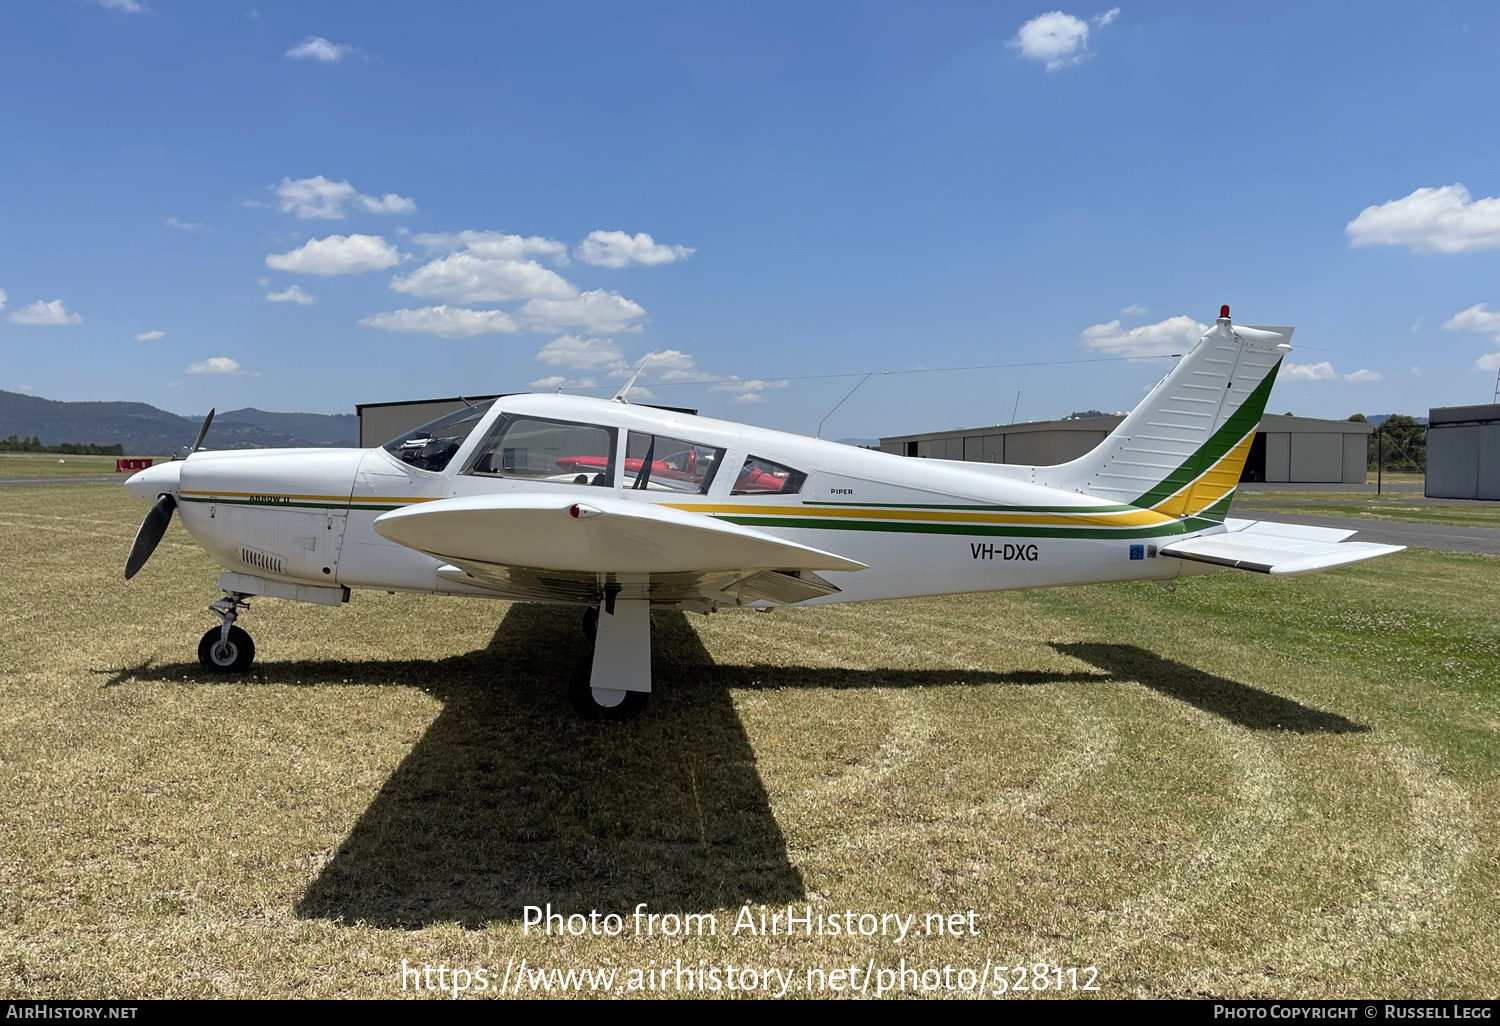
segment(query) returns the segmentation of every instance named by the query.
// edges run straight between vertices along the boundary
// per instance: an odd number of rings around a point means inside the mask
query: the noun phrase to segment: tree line
[[[109,445],[104,445],[89,443],[63,443],[56,445],[46,445],[41,442],[39,436],[21,437],[14,433],[0,440],[0,451],[27,453],[48,453],[83,455],[123,456],[123,445],[118,443]]]
[[[1407,415],[1390,415],[1378,427],[1377,432],[1368,437],[1367,466],[1372,471],[1380,469],[1383,453],[1383,469],[1387,471],[1413,471],[1426,473],[1426,428]],[[1356,413],[1348,418],[1352,422],[1369,423],[1365,415]]]

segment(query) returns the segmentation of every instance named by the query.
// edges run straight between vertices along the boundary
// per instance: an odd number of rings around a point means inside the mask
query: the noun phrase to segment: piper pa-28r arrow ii
[[[1214,326],[1100,446],[1070,463],[1038,467],[906,458],[729,422],[607,400],[550,394],[517,395],[478,404],[425,425],[379,448],[205,451],[140,472],[125,482],[129,493],[153,503],[131,550],[125,576],[133,577],[153,551],[177,508],[186,529],[225,570],[217,583],[225,596],[209,606],[222,622],[202,637],[198,656],[208,672],[242,672],[251,665],[255,646],[235,620],[253,595],[339,605],[357,588],[576,604],[594,644],[574,674],[569,697],[581,716],[624,719],[641,712],[651,692],[650,610],[659,606],[708,613],[726,607],[842,602],[1133,580],[1166,581],[1227,566],[1276,575],[1317,571],[1399,551],[1401,547],[1344,541],[1355,532],[1225,519],[1292,328],[1233,326],[1226,306]]]

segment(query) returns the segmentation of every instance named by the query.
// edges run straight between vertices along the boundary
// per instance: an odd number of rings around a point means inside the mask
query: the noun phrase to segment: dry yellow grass
[[[127,585],[119,569],[144,507],[103,485],[0,491],[0,997],[401,996],[400,963],[473,969],[615,967],[622,972],[684,962],[793,970],[793,992],[811,967],[1028,965],[1097,966],[1104,996],[1486,996],[1500,989],[1497,746],[1497,559],[1418,552],[1295,582],[1228,574],[1190,581],[1171,596],[1148,585],[657,619],[657,695],[633,725],[580,724],[561,693],[583,639],[571,609],[365,593],[341,610],[260,600],[243,620],[260,650],[253,674],[234,680],[203,675],[193,655],[217,571],[176,525],[146,569]],[[740,906],[787,905],[876,913],[977,912],[978,937],[729,937]],[[522,905],[627,913],[641,900],[657,913],[718,913],[719,936],[702,940],[523,936]]]

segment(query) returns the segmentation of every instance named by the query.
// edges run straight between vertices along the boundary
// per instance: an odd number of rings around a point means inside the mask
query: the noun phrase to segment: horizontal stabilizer
[[[1160,551],[1161,556],[1189,560],[1276,575],[1294,575],[1328,569],[1402,551],[1405,546],[1340,541],[1306,536],[1305,532],[1320,529],[1254,522],[1238,530],[1196,537],[1166,545]],[[1282,527],[1288,528],[1288,533],[1279,533]]]
[[[1357,529],[1343,529],[1314,526],[1230,518],[1225,520],[1224,525],[1229,532],[1243,532],[1253,535],[1268,535],[1314,541],[1335,543],[1345,541],[1357,533]]]
[[[580,497],[575,494],[527,494],[489,494],[415,504],[383,514],[374,521],[375,530],[387,539],[461,566],[473,564],[595,574],[671,574],[771,570],[858,571],[866,564],[706,515],[609,495]]]

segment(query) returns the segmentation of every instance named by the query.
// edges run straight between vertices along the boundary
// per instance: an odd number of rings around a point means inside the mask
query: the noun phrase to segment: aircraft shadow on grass
[[[439,715],[389,778],[295,907],[299,917],[412,929],[439,922],[481,923],[521,918],[523,904],[551,904],[561,912],[626,911],[646,900],[650,911],[679,913],[803,900],[806,892],[755,765],[754,751],[731,701],[731,690],[783,687],[893,688],[999,684],[1019,686],[1135,680],[1254,729],[1341,731],[1367,729],[1337,716],[1125,646],[1057,644],[1057,649],[1105,672],[860,670],[715,664],[682,613],[656,613],[653,646],[656,689],[648,715],[628,724],[595,724],[575,719],[565,697],[566,678],[584,646],[576,609],[515,603],[484,650],[437,661],[295,662],[256,664],[257,682],[311,686],[386,683],[420,687],[443,703]],[[197,672],[196,664],[132,668],[114,675],[112,684],[134,679],[180,680]]]

